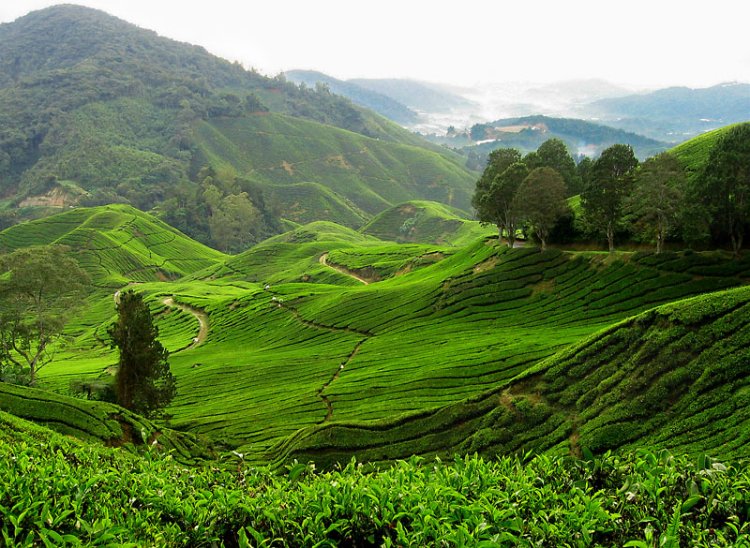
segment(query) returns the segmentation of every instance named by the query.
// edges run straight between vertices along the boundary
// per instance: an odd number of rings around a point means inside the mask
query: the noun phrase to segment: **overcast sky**
[[[363,77],[403,77],[464,85],[477,83],[515,81],[540,82],[599,77],[617,83],[650,88],[671,85],[702,87],[729,81],[750,82],[750,42],[746,39],[750,3],[745,0],[713,0],[709,2],[666,0],[632,0],[615,2],[604,0],[459,0],[291,0],[255,1],[221,0],[201,1],[179,0],[82,0],[76,3],[98,8],[167,37],[202,45],[209,51],[270,75],[293,68],[315,69],[340,78]],[[36,9],[59,3],[47,0],[0,0],[0,22],[7,22]]]

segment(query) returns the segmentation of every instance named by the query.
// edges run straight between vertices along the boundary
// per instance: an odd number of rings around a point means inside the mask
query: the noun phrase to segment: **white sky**
[[[644,87],[679,85],[702,87],[729,81],[750,82],[750,45],[747,28],[750,3],[745,0],[714,0],[705,3],[688,0],[511,0],[375,0],[210,0],[81,0],[76,3],[94,7],[171,38],[204,46],[208,51],[271,75],[294,68],[319,70],[339,78],[364,77],[403,77],[462,85],[484,82],[528,81],[542,82],[599,77],[615,83]],[[30,11],[60,2],[45,0],[0,0],[0,22],[12,21]]]

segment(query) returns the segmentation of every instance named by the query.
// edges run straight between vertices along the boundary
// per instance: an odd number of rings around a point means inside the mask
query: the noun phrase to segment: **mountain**
[[[282,218],[309,220],[326,217],[357,227],[381,209],[410,198],[442,199],[433,188],[453,189],[459,207],[466,207],[475,175],[463,167],[463,159],[324,89],[301,88],[281,78],[269,78],[209,54],[203,48],[170,40],[93,9],[64,4],[34,12],[0,27],[0,187],[0,228],[51,207],[125,202],[145,210],[157,207],[165,219],[197,239],[234,252],[281,230]],[[331,163],[341,156],[351,165],[350,157],[366,149],[382,149],[384,154],[373,158],[364,151],[368,169],[352,168],[347,176],[366,202],[340,206],[351,198],[328,184]],[[235,216],[238,205],[254,219],[242,238],[221,242],[208,220]],[[247,139],[229,149],[213,146],[227,126],[236,135],[253,135],[252,146],[263,146],[246,154]],[[292,194],[303,190],[321,205],[301,215],[296,200],[286,195],[287,184],[295,185]],[[325,157],[311,160],[303,151],[319,134],[336,135],[327,139]],[[284,177],[286,164],[301,173],[301,163],[306,164],[304,179]],[[291,139],[284,135],[290,127],[312,133]],[[408,177],[403,176],[404,165],[421,166]],[[277,170],[269,172],[267,158],[278,159]],[[392,172],[392,157],[397,157],[398,172]],[[387,191],[379,192],[380,181],[386,182]],[[259,131],[269,138],[258,144]],[[253,163],[256,156],[262,159],[258,170]],[[242,166],[234,160],[244,154]]]
[[[516,148],[524,152],[534,151],[545,141],[551,138],[557,138],[564,141],[573,155],[595,156],[611,145],[620,143],[631,145],[639,159],[651,156],[668,148],[668,144],[633,133],[600,124],[578,119],[550,117],[539,115],[516,118],[508,118],[472,126],[470,133],[471,140],[479,143],[468,146],[462,146],[467,136],[462,135],[437,139],[434,141],[449,144],[455,140],[464,153],[477,152],[484,154],[501,147]]]
[[[675,87],[662,89],[649,93],[602,99],[586,105],[585,110],[592,116],[597,116],[611,125],[644,134],[657,139],[673,142],[680,142],[691,136],[737,122],[748,121],[750,117],[750,84],[740,83],[726,83],[707,88],[699,88]]]
[[[392,98],[402,104],[422,112],[443,112],[459,108],[474,107],[475,103],[464,97],[448,90],[445,86],[405,79],[352,79],[348,82]]]
[[[372,110],[404,126],[415,122],[419,119],[417,113],[395,100],[385,95],[350,82],[344,81],[316,71],[292,70],[284,73],[287,79],[298,84],[303,83],[308,86],[313,87],[320,83],[328,87],[331,92],[346,97],[356,104]]]

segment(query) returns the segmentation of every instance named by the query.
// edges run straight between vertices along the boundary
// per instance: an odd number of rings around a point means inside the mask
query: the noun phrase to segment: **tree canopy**
[[[154,324],[149,308],[139,293],[129,290],[120,294],[116,305],[118,319],[108,330],[112,346],[119,349],[119,365],[115,380],[115,390],[118,404],[130,410],[148,417],[158,414],[176,396],[176,378],[172,375],[168,362],[168,352],[157,339],[159,330]]]
[[[78,265],[74,259],[66,255],[67,249],[61,246],[47,246],[20,249],[0,258],[0,376],[3,380],[32,385],[36,383],[38,371],[52,359],[51,349],[61,337],[71,312],[79,307],[84,297],[89,280],[88,276]]]
[[[668,153],[663,153],[649,159],[640,166],[635,175],[633,192],[627,203],[634,230],[643,238],[654,242],[656,246],[656,253],[661,253],[665,239],[677,226],[681,207],[683,203],[686,178],[684,170],[678,161]]]
[[[558,219],[569,210],[566,200],[567,190],[563,177],[554,169],[547,167],[533,169],[519,187],[516,197],[520,214],[532,227],[536,236],[540,242],[542,251],[546,250],[546,245],[549,234]]]
[[[607,239],[609,252],[614,251],[614,239],[615,233],[623,218],[623,209],[625,198],[630,192],[632,184],[632,174],[638,163],[631,146],[620,144],[616,144],[604,150],[593,166],[590,178],[581,196],[581,202],[585,223],[595,232],[604,234]]]
[[[693,197],[701,201],[713,216],[715,229],[729,235],[733,252],[737,255],[742,246],[750,215],[750,123],[737,126],[720,138],[710,152],[708,161],[692,192]]]

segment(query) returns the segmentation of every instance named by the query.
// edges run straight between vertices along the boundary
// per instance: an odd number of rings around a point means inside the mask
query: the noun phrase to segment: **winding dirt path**
[[[329,379],[317,390],[317,394],[321,399],[326,407],[326,414],[324,418],[321,422],[326,422],[331,420],[334,410],[330,398],[324,393],[336,379],[337,380],[342,372],[355,357],[364,343],[375,335],[370,332],[348,327],[340,327],[323,324],[303,318],[297,309],[287,304],[271,291],[268,292],[272,295],[271,302],[272,305],[284,310],[292,315],[298,322],[309,327],[334,332],[342,332],[358,334],[362,337],[356,344],[350,353],[339,365]],[[320,263],[325,264],[322,259]]]
[[[369,281],[342,267],[336,266],[338,265],[333,265],[327,262],[328,252],[321,254],[319,259],[319,263],[340,273],[355,279],[365,285],[369,285]]]
[[[196,318],[199,324],[199,333],[193,340],[192,344],[178,351],[195,348],[205,341],[209,332],[209,324],[208,315],[203,310],[184,304],[175,302],[173,297],[165,297],[162,302],[165,306],[182,310],[191,314]]]

